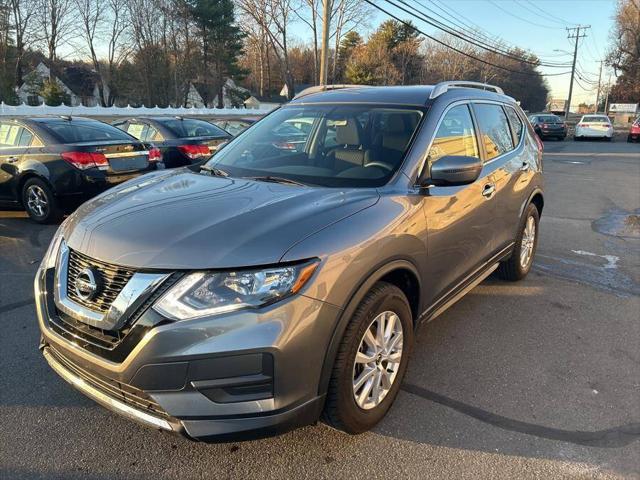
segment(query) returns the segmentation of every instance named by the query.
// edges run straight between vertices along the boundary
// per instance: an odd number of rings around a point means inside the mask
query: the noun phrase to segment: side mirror
[[[420,179],[420,185],[449,186],[464,185],[472,183],[479,178],[483,166],[480,158],[468,156],[446,156],[439,159],[431,165],[429,176],[425,175],[425,179]]]

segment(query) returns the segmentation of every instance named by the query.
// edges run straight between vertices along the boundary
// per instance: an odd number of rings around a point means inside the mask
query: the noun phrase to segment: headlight
[[[61,242],[63,238],[62,233],[64,221],[59,227],[53,237],[45,254],[42,259],[40,266],[41,269],[47,269],[54,268],[57,260],[57,256]]]
[[[164,294],[152,308],[164,316],[178,320],[190,319],[247,308],[257,308],[273,303],[298,292],[312,276],[319,262],[315,260],[303,264],[254,270],[244,270],[229,272],[195,272],[186,276]]]

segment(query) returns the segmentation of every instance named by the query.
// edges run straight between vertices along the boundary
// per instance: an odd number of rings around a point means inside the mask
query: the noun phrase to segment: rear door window
[[[494,104],[476,103],[474,107],[479,126],[481,138],[486,152],[487,160],[491,160],[510,151],[514,148],[509,122],[504,111],[500,105]]]
[[[0,148],[5,148],[26,147],[31,146],[34,136],[29,130],[19,125],[4,122],[0,124]]]
[[[479,157],[479,153],[474,126],[468,105],[457,105],[449,110],[444,116],[437,131],[428,155],[428,161],[433,163],[445,156],[466,156]]]

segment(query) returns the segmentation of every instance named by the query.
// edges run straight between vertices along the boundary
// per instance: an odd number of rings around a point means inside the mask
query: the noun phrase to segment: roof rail
[[[496,93],[500,94],[504,94],[503,89],[497,86],[479,82],[469,81],[444,81],[435,85],[430,94],[429,98],[433,99],[445,93],[452,88],[476,88],[486,90],[492,90]]]
[[[342,89],[351,88],[365,87],[367,85],[345,84],[330,84],[328,85],[321,85],[309,87],[301,91],[301,92],[294,96],[294,100],[311,94],[325,91]]]

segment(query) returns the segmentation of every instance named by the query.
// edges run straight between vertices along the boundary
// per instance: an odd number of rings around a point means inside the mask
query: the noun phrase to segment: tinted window
[[[506,116],[501,106],[493,104],[475,104],[475,109],[479,125],[482,141],[484,145],[488,161],[513,149],[512,138],[508,121]]]
[[[189,119],[164,119],[159,121],[163,125],[175,135],[179,138],[202,137],[207,136],[224,137],[228,137],[228,135],[225,131],[210,123],[201,120]]]
[[[545,115],[547,116],[543,116],[539,117],[541,122],[546,123],[562,123],[562,121],[558,116],[552,115]]]
[[[434,162],[443,157],[450,155],[479,157],[478,148],[473,123],[469,109],[467,105],[459,105],[450,109],[444,116],[436,134],[428,155],[428,161]]]
[[[133,137],[113,126],[99,122],[70,121],[62,120],[50,120],[45,122],[41,122],[40,126],[56,137],[63,143],[73,143],[99,141],[131,141]]]
[[[209,164],[229,173],[233,177],[277,176],[304,183],[332,187],[372,187],[384,185],[399,167],[423,112],[415,109],[377,107],[369,105],[292,105],[280,109],[266,117],[215,155]]]
[[[506,107],[505,109],[513,130],[515,134],[516,138],[516,143],[520,144],[519,143],[521,139],[523,131],[523,124],[520,118],[514,109],[510,107]]]

